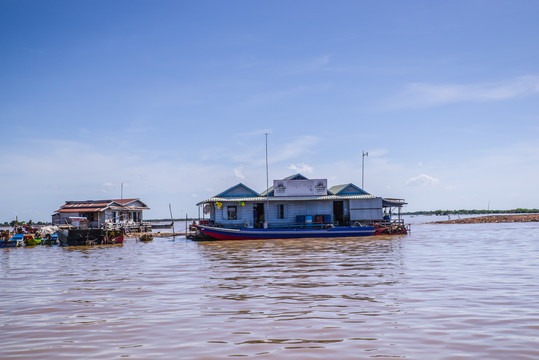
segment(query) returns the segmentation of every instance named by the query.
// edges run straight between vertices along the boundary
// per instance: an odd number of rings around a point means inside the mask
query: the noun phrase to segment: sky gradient
[[[264,133],[268,132],[269,179],[279,179],[298,172],[309,178],[327,178],[329,186],[352,182],[360,187],[362,151],[370,153],[365,159],[365,190],[374,195],[407,199],[406,211],[446,209],[506,209],[539,207],[539,1],[190,1],[56,1],[0,0],[0,222],[16,219],[46,221],[67,200],[120,198],[122,182],[124,198],[138,197],[150,207],[144,218],[168,218],[170,202],[175,217],[198,216],[196,204],[240,182],[261,193],[266,187]]]

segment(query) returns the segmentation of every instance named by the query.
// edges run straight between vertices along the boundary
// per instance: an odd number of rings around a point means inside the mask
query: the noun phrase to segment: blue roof
[[[355,185],[351,183],[346,184],[338,185],[332,187],[327,191],[330,193],[336,195],[370,195],[367,192]]]
[[[284,180],[308,180],[308,178],[307,178],[301,174],[298,173],[298,174],[291,175],[283,179]]]
[[[309,179],[301,174],[297,173],[284,178],[283,180],[307,180]],[[274,192],[273,185],[266,190],[261,193],[262,196],[266,196],[266,193],[268,193],[268,196],[274,196]]]
[[[241,183],[238,184],[214,196],[217,197],[250,197],[250,196],[254,197],[258,197],[261,195],[260,194]]]

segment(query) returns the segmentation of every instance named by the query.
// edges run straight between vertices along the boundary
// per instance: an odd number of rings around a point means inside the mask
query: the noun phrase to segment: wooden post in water
[[[172,224],[173,233],[173,237],[176,235],[174,235],[175,233],[174,222],[171,208],[171,204],[169,202],[169,210],[171,218]]]

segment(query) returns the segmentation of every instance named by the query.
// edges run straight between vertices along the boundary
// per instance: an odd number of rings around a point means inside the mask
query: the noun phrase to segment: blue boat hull
[[[195,240],[245,240],[268,239],[283,239],[306,238],[335,238],[352,237],[371,236],[374,232],[374,227],[367,226],[363,227],[333,227],[326,229],[306,229],[302,228],[288,229],[234,229],[213,227],[196,225],[197,230],[206,236],[202,237],[194,237]]]
[[[0,248],[11,247],[17,247],[24,246],[24,236],[21,234],[14,234],[10,239],[6,240],[0,240]]]

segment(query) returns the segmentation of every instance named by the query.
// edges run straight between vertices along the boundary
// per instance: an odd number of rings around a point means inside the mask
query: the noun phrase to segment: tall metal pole
[[[368,152],[363,151],[362,156],[362,187],[361,187],[364,191],[364,160],[365,156],[368,156]]]
[[[266,147],[266,181],[267,185],[266,196],[266,211],[264,215],[264,220],[265,218],[264,224],[264,228],[268,228],[269,210],[269,180],[268,159],[268,134],[266,131],[265,135]]]

